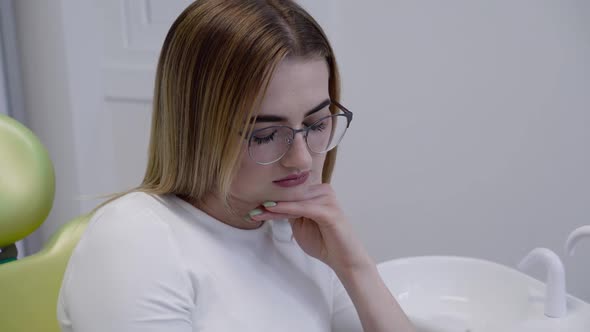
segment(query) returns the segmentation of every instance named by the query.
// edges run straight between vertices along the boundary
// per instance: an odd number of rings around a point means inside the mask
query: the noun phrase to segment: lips
[[[310,172],[304,172],[297,174],[293,174],[279,180],[274,181],[272,182],[282,187],[290,187],[295,186],[301,184],[305,182],[309,176]]]

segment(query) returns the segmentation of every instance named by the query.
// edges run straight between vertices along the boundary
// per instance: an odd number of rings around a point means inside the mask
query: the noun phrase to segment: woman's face
[[[302,59],[294,57],[283,60],[277,67],[272,77],[258,113],[257,119],[254,130],[272,126],[285,125],[297,129],[310,125],[321,117],[331,115],[327,106],[308,114],[329,99],[329,71],[327,63],[323,58]],[[248,141],[244,141],[242,145],[243,152],[240,167],[231,187],[231,197],[241,202],[256,205],[268,200],[277,201],[286,201],[294,199],[298,193],[302,193],[309,185],[321,183],[323,166],[326,154],[317,154],[308,150],[303,133],[297,133],[288,152],[277,162],[267,165],[258,164],[250,156],[248,152]],[[263,155],[281,139],[264,134],[259,136],[250,143]],[[299,175],[309,172],[307,180],[301,184],[277,181],[289,176]]]

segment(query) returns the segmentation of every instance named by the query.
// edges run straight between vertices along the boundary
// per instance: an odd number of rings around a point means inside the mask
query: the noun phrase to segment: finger
[[[303,201],[312,199],[327,195],[333,192],[331,186],[328,184],[315,184],[317,185],[312,185],[306,188],[302,193],[298,193],[294,195],[294,198],[290,201]]]
[[[289,214],[285,214],[269,212],[264,212],[264,213],[250,217],[251,219],[259,221],[264,220],[270,220],[289,219],[295,219],[301,217],[299,216]]]
[[[278,202],[276,206],[272,207],[268,207],[265,209],[277,214],[297,216],[308,218],[320,223],[329,220],[329,215],[335,215],[336,213],[334,208],[326,205],[322,205],[308,201],[291,201],[287,202]]]

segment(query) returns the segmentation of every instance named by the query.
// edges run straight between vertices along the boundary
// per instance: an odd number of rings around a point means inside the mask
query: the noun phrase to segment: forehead
[[[310,59],[294,57],[293,58],[287,57],[277,67],[274,72],[265,95],[262,101],[261,107],[259,115],[280,115],[287,116],[299,113],[303,114],[321,102],[329,98],[329,71],[327,63],[324,58],[316,57]]]

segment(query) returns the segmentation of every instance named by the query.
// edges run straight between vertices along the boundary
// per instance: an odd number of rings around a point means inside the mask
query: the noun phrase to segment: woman
[[[300,7],[289,0],[200,0],[189,6],[174,22],[164,42],[157,69],[147,171],[141,186],[118,196],[96,210],[85,233],[70,259],[59,296],[58,315],[63,331],[348,331],[412,331],[409,321],[380,278],[374,262],[354,234],[329,183],[335,161],[336,147],[350,124],[352,113],[339,103],[339,76],[332,49],[318,24]]]

